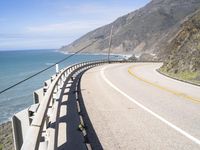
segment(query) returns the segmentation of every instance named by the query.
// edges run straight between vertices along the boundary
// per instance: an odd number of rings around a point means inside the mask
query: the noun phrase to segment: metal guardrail
[[[56,99],[56,95],[58,94],[64,83],[65,82],[69,81],[73,74],[79,70],[85,68],[95,66],[104,63],[106,63],[106,61],[95,61],[91,62],[85,62],[73,65],[66,68],[62,70],[52,79],[50,85],[44,89],[44,97],[39,105],[39,107],[34,115],[33,121],[32,122],[29,128],[25,137],[25,139],[21,148],[23,150],[28,150],[26,149],[32,150],[39,149],[39,146],[42,139],[44,135],[42,135],[43,132],[47,130],[49,122],[49,117],[50,117],[48,113],[49,110],[52,109],[53,105],[54,104]]]

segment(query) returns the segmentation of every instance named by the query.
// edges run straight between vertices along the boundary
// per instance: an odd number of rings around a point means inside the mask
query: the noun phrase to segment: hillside
[[[87,49],[85,52],[106,52],[108,48],[109,36],[112,24],[114,26],[113,30],[113,34],[112,53],[127,53],[131,54],[140,55],[143,53],[149,54],[155,57],[157,55],[161,58],[163,57],[160,55],[161,48],[168,43],[171,38],[177,31],[184,18],[190,14],[195,12],[200,6],[200,0],[153,0],[144,7],[119,18],[111,24],[106,25],[88,33],[75,41],[69,45],[61,47],[61,51],[74,52],[95,40],[98,37],[98,41]]]
[[[200,83],[200,9],[199,11],[182,24],[180,29],[179,31],[175,37],[169,44],[166,48],[166,51],[169,51],[170,54],[161,69],[163,72],[180,79],[187,80],[194,82]]]
[[[10,121],[2,124],[0,124],[0,150],[14,150],[13,136],[12,133],[12,125]]]

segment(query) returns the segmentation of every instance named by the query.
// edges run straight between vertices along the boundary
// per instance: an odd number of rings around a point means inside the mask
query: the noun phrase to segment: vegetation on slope
[[[199,83],[200,85],[200,10],[195,13],[195,14],[182,24],[181,28],[175,37],[171,42],[165,50],[170,52],[170,54],[164,63],[160,70],[164,73],[166,73],[171,76],[179,79],[184,80],[195,83]]]

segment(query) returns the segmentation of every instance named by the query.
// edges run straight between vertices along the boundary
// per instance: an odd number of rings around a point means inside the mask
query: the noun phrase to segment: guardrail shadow
[[[84,122],[86,129],[87,135],[86,139],[87,137],[88,142],[91,146],[92,149],[97,150],[103,150],[103,148],[96,133],[94,128],[93,127],[92,123],[87,112],[84,102],[81,91],[85,90],[83,89],[81,89],[80,80],[78,82],[78,98],[80,106],[81,112],[82,117],[83,117]],[[80,77],[81,80],[82,74],[85,72],[83,72]]]
[[[102,150],[103,149],[94,129],[90,120],[86,109],[84,103],[81,92],[80,83],[80,79],[82,75],[85,71],[81,73],[74,79],[74,80],[70,88],[66,85],[65,88],[69,88],[69,90],[70,91],[66,93],[64,89],[62,95],[68,95],[68,97],[67,101],[61,103],[61,106],[65,105],[67,109],[66,111],[67,111],[66,115],[59,118],[58,121],[60,123],[66,123],[66,133],[62,133],[67,135],[66,142],[56,148],[56,149],[61,150],[67,149],[72,150],[87,150],[87,148],[86,143],[91,145],[92,149]],[[78,92],[78,100],[80,105],[81,111],[81,115],[83,118],[87,133],[85,137],[84,136],[80,130],[78,130],[78,128],[80,124],[80,113],[78,113],[77,102],[76,96],[76,92]],[[60,137],[57,134],[56,138]],[[56,142],[57,146],[58,142]]]
[[[67,109],[66,112],[67,112],[66,115],[59,118],[59,123],[66,123],[66,133],[62,133],[65,134],[66,134],[66,142],[56,148],[56,149],[61,150],[67,149],[72,150],[76,150],[74,149],[81,150],[85,150],[87,149],[85,144],[84,141],[84,137],[80,131],[78,129],[79,123],[80,125],[79,115],[77,110],[76,97],[74,93],[75,89],[76,89],[76,85],[78,81],[78,77],[76,77],[71,85],[71,87],[65,86],[66,90],[68,87],[69,91],[70,92],[64,93],[61,94],[64,95],[68,95],[68,97],[67,101],[62,102],[60,106],[65,105]],[[59,133],[61,133],[60,131]]]

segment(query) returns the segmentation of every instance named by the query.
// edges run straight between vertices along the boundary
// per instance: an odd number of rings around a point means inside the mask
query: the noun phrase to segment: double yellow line
[[[160,89],[161,90],[171,93],[177,96],[182,97],[189,100],[194,102],[196,103],[200,103],[200,99],[195,98],[184,93],[181,93],[170,89],[159,85],[155,83],[149,81],[136,75],[135,73],[131,71],[134,66],[135,68],[135,65],[134,65],[128,68],[128,70],[129,74],[139,80],[149,84],[155,87]]]

